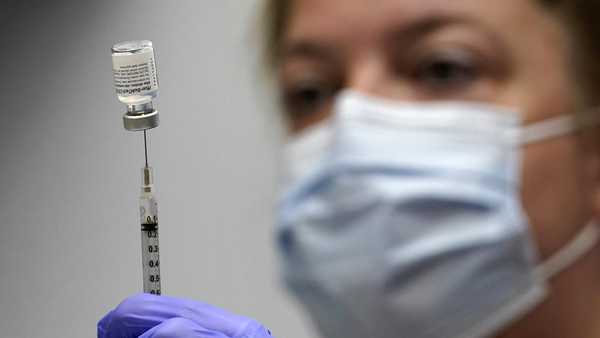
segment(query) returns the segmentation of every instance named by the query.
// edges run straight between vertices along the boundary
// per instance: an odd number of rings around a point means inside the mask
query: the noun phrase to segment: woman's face
[[[279,73],[285,109],[289,115],[292,131],[299,131],[324,119],[331,114],[334,97],[339,90],[347,88],[382,97],[409,101],[454,100],[482,101],[516,108],[523,112],[526,124],[560,115],[575,113],[579,108],[579,91],[569,66],[569,33],[560,21],[532,0],[483,1],[479,0],[295,0],[292,5],[288,25],[283,37]],[[585,146],[581,136],[572,135],[525,147],[524,151],[522,199],[536,236],[542,259],[557,251],[586,223],[599,214],[599,173],[597,156]]]

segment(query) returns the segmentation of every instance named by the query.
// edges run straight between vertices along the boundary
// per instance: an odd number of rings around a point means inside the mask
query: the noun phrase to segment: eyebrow
[[[433,33],[445,27],[463,25],[478,28],[478,32],[497,45],[504,46],[502,39],[497,35],[485,24],[475,18],[464,16],[441,14],[437,14],[424,17],[413,21],[401,27],[393,29],[386,34],[385,41],[393,41],[408,44],[422,37]]]
[[[309,38],[303,38],[290,42],[292,43],[284,43],[278,58],[283,61],[296,58],[322,60],[322,61],[335,62],[340,58],[337,56],[336,49],[333,45],[327,42],[314,40]]]
[[[388,35],[397,39],[405,39],[408,37],[412,38],[419,37],[430,34],[444,27],[462,24],[472,24],[477,26],[481,26],[475,21],[462,16],[454,16],[442,14],[438,14],[436,15],[429,15],[412,21],[408,23],[392,29]]]
[[[468,25],[481,28],[481,32],[496,43],[503,44],[499,37],[494,34],[483,24],[478,20],[462,16],[456,16],[438,13],[425,15],[409,22],[393,28],[384,33],[384,41],[393,41],[400,45],[407,45],[417,40],[422,37],[439,30],[444,27],[456,25]],[[299,37],[286,42],[284,39],[279,55],[279,60],[284,61],[297,58],[319,60],[329,62],[335,62],[339,60],[339,49],[332,40],[327,40],[322,38],[308,37]]]

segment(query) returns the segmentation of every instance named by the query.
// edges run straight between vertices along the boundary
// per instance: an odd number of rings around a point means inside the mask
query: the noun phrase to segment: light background
[[[161,95],[156,103],[162,117],[162,127],[150,133],[150,161],[155,168],[159,202],[163,286],[166,294],[202,300],[260,320],[280,338],[304,338],[314,336],[303,316],[279,284],[272,241],[272,214],[276,197],[277,159],[282,132],[257,64],[258,38],[256,28],[259,0],[129,0],[125,1],[27,0],[1,0],[0,11],[0,336],[13,338],[96,337],[96,321],[123,298],[141,290],[140,237],[137,210],[143,152],[142,136],[123,130],[121,117],[124,107],[117,100],[112,87],[110,46],[118,40],[153,39],[157,50]]]

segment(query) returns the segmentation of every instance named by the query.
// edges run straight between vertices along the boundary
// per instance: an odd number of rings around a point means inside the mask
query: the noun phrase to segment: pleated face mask
[[[592,223],[548,261],[540,263],[530,227],[519,196],[522,146],[573,132],[577,127],[572,116],[561,116],[524,127],[519,114],[499,107],[468,103],[397,103],[345,91],[338,98],[332,119],[298,135],[286,148],[287,182],[279,209],[277,235],[284,281],[309,311],[316,325],[326,338],[463,338],[486,337],[532,310],[547,295],[549,278],[569,266],[594,246],[598,240],[598,228]]]

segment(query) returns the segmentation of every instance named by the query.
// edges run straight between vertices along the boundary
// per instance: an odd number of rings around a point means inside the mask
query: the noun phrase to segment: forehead
[[[351,38],[355,42],[359,39],[373,39],[387,32],[387,30],[401,28],[417,21],[438,18],[453,19],[477,22],[507,34],[526,31],[532,20],[539,20],[543,13],[540,6],[535,3],[536,0],[504,0],[498,1],[478,0],[299,0],[289,0],[292,2],[290,20],[285,38],[291,39],[298,38],[341,39],[345,37]]]

